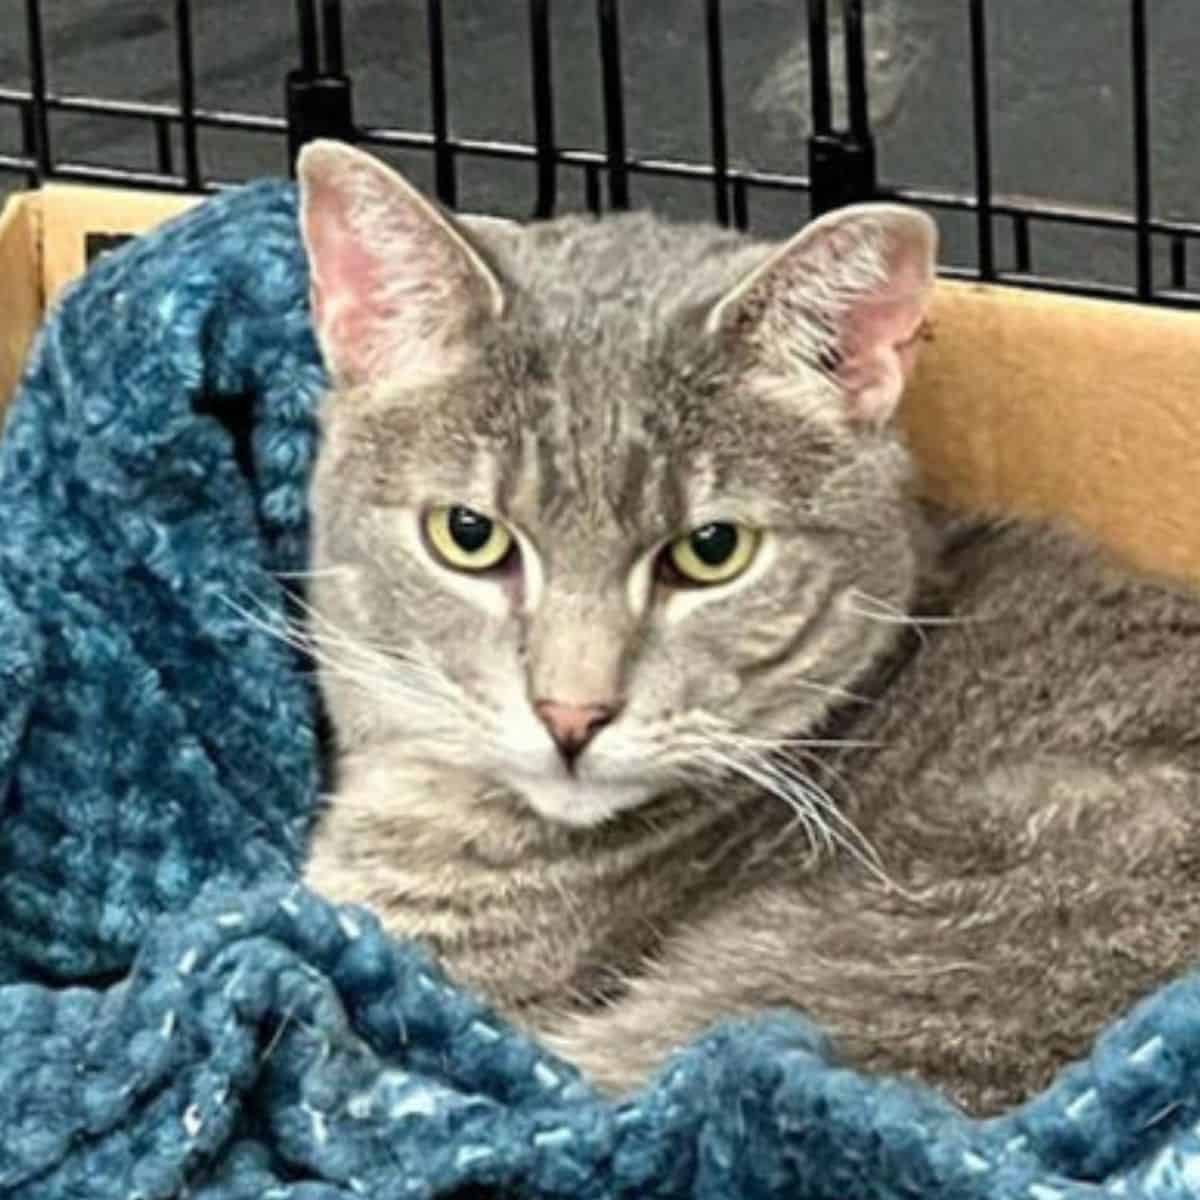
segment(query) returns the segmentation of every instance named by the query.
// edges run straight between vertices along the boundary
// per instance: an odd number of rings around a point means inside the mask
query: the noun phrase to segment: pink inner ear
[[[840,334],[838,379],[847,390],[852,418],[873,424],[886,421],[895,409],[915,365],[931,287],[930,263],[921,247],[901,239],[886,248],[884,278],[876,289],[851,301],[843,317]]]
[[[773,388],[786,390],[792,380],[806,383],[814,366],[830,372],[841,385],[837,399],[842,414],[857,423],[880,424],[892,415],[915,363],[919,338],[934,279],[937,238],[935,223],[912,208],[882,204],[867,204],[834,211],[809,224],[746,277],[711,309],[706,328],[725,337]]]
[[[841,358],[837,377],[848,392],[853,418],[867,422],[881,422],[888,419],[898,403],[916,362],[925,311],[925,289],[907,297],[863,299],[857,302],[847,314],[841,337]]]
[[[299,159],[302,228],[309,261],[312,318],[327,365],[337,382],[354,386],[386,374],[445,371],[458,361],[462,331],[476,315],[500,313],[504,299],[499,283],[460,230],[400,177],[376,159],[339,144],[317,142],[305,148]]]
[[[312,317],[333,370],[348,382],[359,383],[381,364],[371,362],[370,348],[375,344],[380,323],[386,318],[376,275],[379,254],[370,252],[352,229],[348,197],[335,187],[318,185],[311,190],[305,218],[310,266],[310,289]]]

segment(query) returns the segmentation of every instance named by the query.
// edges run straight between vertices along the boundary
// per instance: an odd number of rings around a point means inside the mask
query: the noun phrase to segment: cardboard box
[[[0,415],[13,394],[28,347],[44,313],[65,284],[80,274],[91,259],[128,237],[143,232],[200,201],[201,197],[183,195],[57,185],[11,197],[0,214],[0,345]]]
[[[1137,566],[1200,583],[1200,314],[1020,290],[943,282],[938,289],[931,326],[932,337],[905,402],[903,418],[929,494],[947,503],[992,512],[1065,517],[1091,530]],[[0,218],[0,277],[4,301],[0,316],[0,409],[10,397],[35,327],[61,287],[116,238],[140,233],[194,203],[198,198],[107,189],[54,186],[12,198]]]

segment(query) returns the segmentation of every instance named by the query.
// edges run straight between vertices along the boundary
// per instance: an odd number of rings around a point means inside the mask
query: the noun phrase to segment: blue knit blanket
[[[0,449],[0,1197],[315,1200],[451,1196],[796,1198],[1179,1197],[1200,1192],[1200,978],[1181,978],[1104,1033],[1091,1056],[1024,1108],[986,1123],[969,1120],[926,1091],[836,1067],[820,1034],[794,1014],[724,1025],[684,1051],[643,1093],[618,1104],[596,1097],[573,1070],[506,1026],[476,999],[448,985],[419,948],[388,939],[368,913],[331,906],[295,881],[320,776],[312,677],[290,649],[238,615],[248,607],[282,618],[290,576],[306,563],[305,493],[323,376],[308,322],[305,272],[291,186],[269,182],[224,195],[101,261],[65,298],[38,338]]]

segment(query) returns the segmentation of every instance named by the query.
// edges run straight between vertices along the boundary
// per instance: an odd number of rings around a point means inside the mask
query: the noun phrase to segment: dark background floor
[[[1133,201],[1129,0],[992,0],[988,15],[996,191],[1129,210]],[[973,180],[965,0],[870,0],[868,30],[874,112],[883,182],[969,191]],[[736,164],[783,172],[804,172],[807,92],[803,4],[796,0],[725,0],[725,47],[731,152]],[[628,138],[633,153],[705,161],[709,152],[702,5],[698,0],[627,0],[622,7]],[[176,99],[172,9],[167,0],[43,0],[53,91],[170,103]],[[533,137],[524,0],[445,0],[451,121],[457,135],[521,140]],[[1155,211],[1158,216],[1200,220],[1200,7],[1197,0],[1150,0]],[[286,0],[200,0],[195,5],[199,104],[209,108],[280,114],[283,74],[297,59],[293,4]],[[346,0],[346,40],[359,121],[412,129],[428,128],[425,4],[419,0]],[[558,138],[566,146],[602,148],[604,127],[593,0],[561,0],[552,8]],[[1036,269],[1117,283],[1132,283],[1132,236],[1038,224],[1033,228]],[[153,139],[145,128],[115,119],[59,115],[52,128],[55,155],[68,160],[153,168]],[[460,202],[463,208],[523,215],[532,205],[533,175],[528,165],[485,161],[461,163]],[[203,131],[200,148],[205,174],[227,181],[285,170],[280,141],[261,135]],[[634,179],[634,202],[684,216],[708,216],[712,193],[703,183]],[[28,86],[23,0],[0,0],[0,86]],[[807,217],[806,201],[796,195],[756,191],[749,198],[752,228],[780,233]],[[951,216],[942,219],[950,261],[971,263],[970,221]],[[18,152],[20,139],[15,111],[0,106],[0,152]],[[392,156],[419,182],[431,182],[428,157],[418,153]],[[582,178],[567,169],[560,187],[565,208],[583,204]],[[1000,266],[1011,266],[1009,230],[998,224]],[[0,175],[0,191],[21,186],[21,177]]]

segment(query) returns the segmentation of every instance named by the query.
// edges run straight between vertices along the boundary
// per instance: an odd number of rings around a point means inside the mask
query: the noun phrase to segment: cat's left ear
[[[863,204],[830,212],[804,228],[717,302],[707,316],[706,329],[724,340],[759,376],[784,390],[811,378],[814,367],[832,373],[839,383],[846,416],[856,424],[877,425],[891,418],[912,369],[935,278],[937,231],[933,220],[915,209],[888,204]]]
[[[507,299],[498,276],[461,224],[378,159],[342,143],[320,139],[305,146],[298,157],[301,232],[308,257],[312,319],[326,363],[336,383],[349,387],[390,375],[412,378],[453,368],[478,325],[501,316]]]

